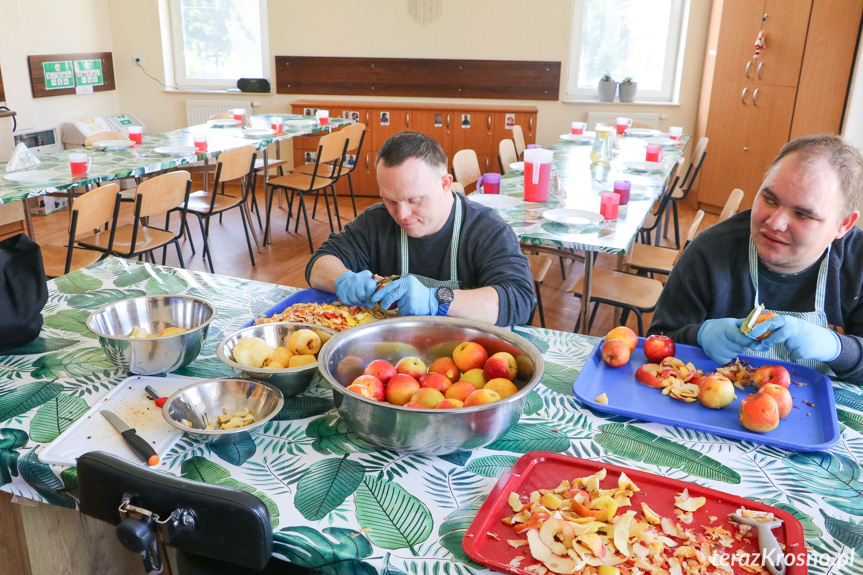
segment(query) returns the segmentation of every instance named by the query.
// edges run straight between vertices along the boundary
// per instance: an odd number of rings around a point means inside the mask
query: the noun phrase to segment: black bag
[[[47,280],[45,274],[40,246],[23,233],[0,242],[0,303],[0,352],[31,343],[39,334],[43,325],[41,312],[48,298]]]

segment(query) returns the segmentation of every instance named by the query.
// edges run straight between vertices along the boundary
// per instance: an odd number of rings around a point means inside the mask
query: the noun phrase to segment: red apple
[[[388,383],[389,379],[397,373],[396,369],[390,362],[383,359],[378,359],[371,362],[364,371],[364,375],[370,375],[375,377],[381,381],[385,385]]]
[[[706,407],[714,409],[721,409],[733,403],[736,398],[734,385],[729,379],[718,374],[709,374],[703,378],[698,396],[698,400]]]
[[[625,326],[619,326],[612,329],[605,337],[606,342],[611,339],[618,339],[625,342],[628,346],[631,352],[635,350],[638,344],[638,336],[633,330]]]
[[[395,367],[397,373],[408,375],[416,379],[428,372],[423,361],[416,357],[405,357],[398,361]]]
[[[414,393],[419,390],[421,386],[416,379],[406,374],[398,374],[391,378],[385,390],[386,401],[395,405],[403,405],[410,401]]]
[[[793,406],[793,402],[791,394],[788,388],[782,386],[774,383],[767,383],[762,385],[758,393],[763,393],[771,395],[776,400],[779,411],[779,417],[784,418],[790,414]]]
[[[517,375],[518,369],[515,358],[510,353],[504,352],[498,352],[489,357],[486,361],[483,367],[483,373],[486,381],[498,378],[504,378],[513,381]]]
[[[484,389],[492,390],[498,393],[503,398],[508,397],[518,392],[518,387],[510,380],[506,378],[496,378],[488,381],[483,388]]]
[[[603,360],[609,367],[616,368],[623,366],[629,361],[630,355],[630,350],[628,345],[621,340],[612,339],[607,341],[603,344],[602,351],[602,356]]]
[[[484,389],[479,389],[470,394],[464,401],[464,407],[476,406],[499,401],[502,397],[495,391],[489,390],[482,388]]]
[[[478,389],[474,383],[469,381],[459,381],[452,385],[444,394],[446,399],[455,399],[463,402],[472,393]]]
[[[477,342],[463,342],[456,346],[453,352],[452,358],[459,370],[463,373],[472,369],[478,368],[482,368],[488,358],[488,354],[485,348]]]
[[[776,384],[788,389],[791,383],[790,374],[787,369],[779,365],[770,365],[768,366],[763,366],[755,370],[752,376],[752,383],[759,388],[766,384]]]
[[[448,409],[459,408],[463,407],[463,401],[456,399],[445,399],[437,404],[435,408],[438,409]]]
[[[443,393],[452,386],[451,382],[444,374],[434,372],[423,375],[419,380],[421,387],[426,388],[428,387],[436,389],[442,393]]]
[[[412,401],[405,404],[404,403],[404,407],[413,408],[419,408],[424,409],[428,408],[425,404],[418,402],[414,402]]]
[[[447,377],[452,383],[459,381],[460,371],[453,360],[449,357],[441,357],[433,362],[429,367],[429,373],[440,373]]]
[[[660,389],[666,387],[666,386],[660,376],[661,368],[657,363],[648,363],[641,366],[636,370],[635,375],[636,380],[650,387]]]
[[[445,399],[444,395],[437,389],[427,387],[423,387],[414,393],[410,399],[410,402],[418,402],[423,404],[429,408],[435,408],[439,403]]]
[[[649,362],[655,363],[659,363],[667,357],[674,356],[675,352],[675,344],[673,340],[667,336],[663,335],[651,335],[644,341],[644,352]]]
[[[373,397],[378,401],[384,401],[385,393],[385,386],[377,377],[370,375],[363,375],[356,378],[351,385],[361,385],[368,388],[372,393]]]
[[[351,384],[346,388],[350,391],[358,394],[364,397],[375,400],[373,393],[366,386],[360,385]]]
[[[748,396],[741,401],[739,411],[739,418],[743,427],[753,432],[762,433],[768,432],[774,430],[778,426],[780,418],[778,404],[773,396],[765,393],[758,392]]]

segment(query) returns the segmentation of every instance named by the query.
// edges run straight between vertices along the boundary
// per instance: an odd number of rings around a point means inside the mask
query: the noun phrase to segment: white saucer
[[[606,181],[608,182],[603,182],[600,186],[601,189],[606,192],[614,192],[614,181]],[[640,191],[644,191],[646,187],[636,185],[632,182],[631,178],[628,178],[631,184],[631,192]]]
[[[649,172],[664,169],[665,165],[661,162],[637,161],[631,161],[627,162],[624,162],[624,166],[629,170],[637,172]]]
[[[25,171],[14,172],[6,174],[2,177],[7,180],[19,183],[38,183],[48,181],[62,175],[61,172],[50,170],[23,170]]]
[[[243,135],[247,137],[264,137],[274,135],[275,131],[271,129],[267,128],[249,128],[243,130]]]
[[[678,140],[674,140],[669,138],[663,137],[654,137],[646,140],[647,144],[658,145],[665,147],[671,147],[680,145],[682,143]]]
[[[197,151],[194,146],[174,145],[169,145],[156,148],[152,151],[156,153],[168,155],[196,155]]]
[[[510,164],[509,163],[509,167],[512,171],[523,172],[524,170],[524,164],[523,160],[518,162],[514,162]]]
[[[215,119],[211,120],[208,120],[208,124],[214,127],[237,127],[238,125],[237,120],[229,119]]]
[[[465,196],[470,200],[485,206],[497,209],[515,206],[522,201],[515,197],[497,194],[482,194],[475,193]]]
[[[560,139],[568,141],[575,143],[588,143],[592,142],[595,136],[595,132],[591,132],[585,131],[584,133],[579,135],[571,134],[561,134]]]
[[[312,119],[293,119],[289,120],[284,120],[284,125],[293,126],[308,126],[317,125],[319,121]]]
[[[131,140],[104,140],[93,144],[91,146],[106,149],[125,149],[131,147],[136,143]]]
[[[630,128],[626,130],[626,135],[630,136],[639,137],[652,137],[659,136],[662,132],[656,129],[640,128]]]
[[[541,215],[546,219],[555,222],[567,225],[582,225],[592,223],[601,222],[604,218],[599,213],[583,210],[563,208],[547,210]]]

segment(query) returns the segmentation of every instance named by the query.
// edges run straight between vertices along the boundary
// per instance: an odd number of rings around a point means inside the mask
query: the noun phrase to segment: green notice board
[[[42,64],[45,80],[45,88],[49,90],[70,88],[75,86],[73,74],[73,65],[72,61],[54,61],[52,62],[43,62]]]
[[[76,81],[78,86],[99,86],[103,85],[102,62],[98,59],[88,59],[86,60],[75,60],[74,65]]]

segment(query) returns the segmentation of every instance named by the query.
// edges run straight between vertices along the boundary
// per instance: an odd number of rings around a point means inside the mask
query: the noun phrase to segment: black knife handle
[[[120,433],[131,448],[140,458],[151,466],[155,466],[159,462],[159,458],[155,451],[149,443],[136,433],[136,429],[132,428]]]

